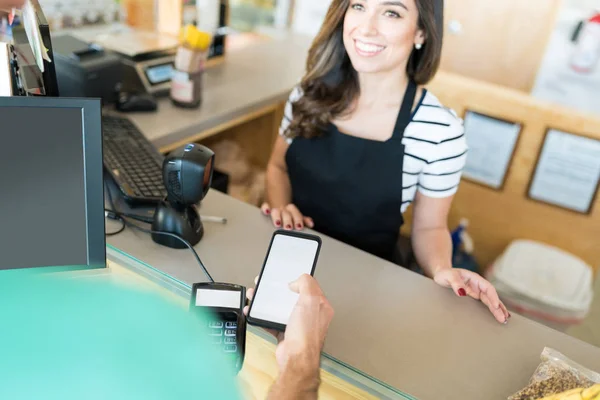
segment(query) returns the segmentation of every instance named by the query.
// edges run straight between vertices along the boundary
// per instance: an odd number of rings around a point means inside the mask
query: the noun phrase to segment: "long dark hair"
[[[333,119],[350,111],[350,106],[360,93],[358,76],[352,65],[343,43],[343,25],[346,12],[350,4],[350,0],[333,0],[326,15],[325,20],[309,51],[306,66],[306,73],[300,84],[302,95],[292,106],[293,118],[285,133],[288,137],[303,137],[308,138],[318,136]],[[407,65],[407,75],[419,85],[427,84],[435,75],[440,64],[443,36],[443,0],[415,0],[419,14],[418,25],[424,32],[426,40],[421,50],[412,52]]]

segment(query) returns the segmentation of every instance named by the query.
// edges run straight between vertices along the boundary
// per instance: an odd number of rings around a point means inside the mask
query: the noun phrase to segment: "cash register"
[[[101,35],[95,38],[94,42],[120,55],[123,63],[123,76],[122,83],[124,92],[133,92],[141,89],[145,92],[158,96],[164,96],[169,94],[171,85],[171,79],[174,68],[175,56],[178,43],[177,38],[162,35],[153,32],[137,31],[125,31],[117,33]],[[225,51],[224,19],[222,25],[216,33],[209,51],[209,60],[214,60],[223,56]]]
[[[92,36],[81,32],[72,34],[62,34],[54,37],[56,68],[58,74],[59,88],[71,97],[101,97],[105,103],[113,103],[115,91],[130,93],[147,93],[157,97],[169,95],[176,51],[179,44],[178,37],[158,32],[138,30],[123,26],[116,28],[107,28],[107,32]],[[227,1],[220,1],[218,23],[208,55],[209,64],[223,57],[225,53],[225,43],[228,6]]]
[[[59,85],[69,96],[95,96],[103,98],[107,102],[111,102],[110,95],[117,86],[120,91],[131,93],[144,92],[158,97],[169,95],[178,39],[170,36],[148,31],[140,31],[125,28],[119,31],[98,35],[92,40],[86,41],[73,35],[61,35],[54,38]],[[210,49],[209,60],[215,60],[224,55],[224,37],[222,29],[217,32]]]

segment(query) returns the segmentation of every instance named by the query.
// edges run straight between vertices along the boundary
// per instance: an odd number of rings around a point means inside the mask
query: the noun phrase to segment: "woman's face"
[[[417,43],[424,44],[424,36],[422,31],[418,29],[418,11],[416,5],[416,0],[350,0],[350,4],[345,16],[343,34],[344,45],[354,67],[358,73],[374,73],[387,72],[399,68],[405,68],[411,53]]]

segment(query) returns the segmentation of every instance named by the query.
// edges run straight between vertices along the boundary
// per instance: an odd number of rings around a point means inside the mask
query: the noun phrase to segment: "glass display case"
[[[89,278],[117,280],[122,283],[134,285],[149,290],[154,290],[187,308],[192,286],[148,265],[109,245],[107,249],[107,256],[108,268],[97,270],[88,270],[71,272],[80,276]],[[320,398],[343,399],[414,399],[414,398],[377,380],[346,364],[325,354],[322,359],[322,381]],[[250,364],[250,368],[243,367],[239,377],[243,382],[242,387],[254,386],[259,379],[252,379],[252,374],[259,370],[262,375],[276,372],[274,353],[275,349],[275,339],[262,329],[248,326],[245,367]],[[268,388],[250,388],[255,396]],[[270,377],[275,380],[275,375]]]

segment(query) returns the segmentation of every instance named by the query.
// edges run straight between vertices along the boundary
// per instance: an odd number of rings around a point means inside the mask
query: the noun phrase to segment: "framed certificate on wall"
[[[519,123],[499,119],[471,111],[467,111],[464,118],[465,134],[469,150],[465,167],[463,171],[463,177],[467,179],[499,190],[503,187],[514,153],[522,127]]]
[[[528,195],[532,199],[544,202],[584,214],[590,213],[600,184],[600,140],[586,137],[553,129],[549,129],[546,134],[544,142],[530,186]]]

